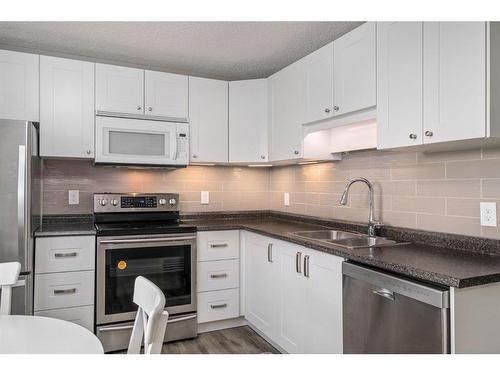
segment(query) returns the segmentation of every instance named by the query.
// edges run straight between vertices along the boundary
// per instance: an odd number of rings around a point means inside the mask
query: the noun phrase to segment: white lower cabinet
[[[205,292],[198,293],[198,323],[203,323],[239,317],[239,288],[233,289]]]
[[[282,241],[251,233],[245,232],[245,264],[246,286],[245,319],[286,352],[293,353],[342,353],[342,258]]]
[[[94,311],[93,306],[81,306],[79,307],[63,308],[59,309],[38,311],[33,314],[36,316],[43,316],[58,319],[65,320],[80,325],[89,330],[93,332],[93,321]]]

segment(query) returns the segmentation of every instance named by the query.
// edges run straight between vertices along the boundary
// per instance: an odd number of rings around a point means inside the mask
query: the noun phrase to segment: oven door
[[[196,296],[195,292],[196,270],[196,233],[184,233],[176,235],[119,236],[97,237],[96,323],[101,324],[131,320],[135,319],[137,307],[133,302],[134,283],[137,276],[144,276],[158,286],[166,296],[166,309],[171,314],[187,313],[196,311]]]
[[[188,124],[157,121],[96,116],[96,138],[95,163],[120,164],[159,165],[188,165]]]

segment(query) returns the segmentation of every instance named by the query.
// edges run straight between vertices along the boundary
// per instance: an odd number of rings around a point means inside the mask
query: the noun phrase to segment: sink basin
[[[293,232],[292,235],[308,239],[322,242],[350,249],[366,248],[370,247],[395,246],[407,243],[398,242],[382,237],[373,237],[362,234],[332,230],[318,230],[316,231],[305,231]]]
[[[341,231],[331,230],[318,230],[316,231],[304,231],[294,232],[291,234],[301,237],[309,239],[323,241],[328,241],[326,242],[348,239],[357,237],[363,235],[359,234]]]

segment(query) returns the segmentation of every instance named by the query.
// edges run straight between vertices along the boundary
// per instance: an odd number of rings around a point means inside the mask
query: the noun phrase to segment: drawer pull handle
[[[310,271],[309,273],[310,267],[310,259],[309,255],[305,255],[304,258],[304,269],[303,276],[309,278],[310,276]]]
[[[268,245],[267,251],[268,249],[268,255],[267,253],[268,258],[268,262],[271,263],[273,262],[273,258],[272,249],[273,245],[274,244],[270,243]]]
[[[225,308],[227,307],[227,303],[223,303],[225,304],[210,305],[210,308],[213,309]]]
[[[56,258],[62,258],[75,257],[79,254],[76,252],[73,252],[69,253],[55,253],[54,256]]]
[[[72,288],[68,289],[55,289],[53,292],[54,295],[60,295],[75,294],[77,290],[77,288]]]
[[[221,274],[212,274],[211,273],[210,278],[214,279],[221,278],[225,278],[229,275],[227,273],[223,273]]]
[[[222,243],[218,244],[210,244],[210,247],[213,248],[219,248],[228,247],[228,244],[226,243]]]

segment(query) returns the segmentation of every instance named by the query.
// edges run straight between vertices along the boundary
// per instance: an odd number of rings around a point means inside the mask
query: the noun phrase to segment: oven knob
[[[113,206],[117,206],[118,204],[119,203],[117,199],[113,199],[112,198],[111,203]]]
[[[103,199],[100,201],[100,205],[102,206],[106,206],[108,202],[107,199]]]
[[[172,198],[170,199],[169,200],[169,204],[173,206],[174,205],[177,203],[176,199]]]
[[[161,205],[165,205],[166,203],[166,199],[162,198],[160,199],[159,199],[158,203]]]

